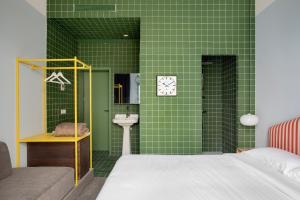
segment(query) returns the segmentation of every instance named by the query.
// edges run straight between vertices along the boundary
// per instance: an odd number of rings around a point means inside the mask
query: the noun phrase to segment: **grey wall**
[[[1,0],[0,5],[0,23],[1,27],[0,36],[0,89],[1,93],[0,97],[0,140],[4,141],[8,144],[13,164],[15,164],[15,60],[17,56],[27,58],[46,57],[46,17],[36,10],[25,1],[21,0]],[[22,118],[21,129],[24,133],[22,135],[26,136],[35,133],[41,129],[41,113],[42,109],[41,92],[41,74],[24,68],[21,72],[21,91],[22,100],[21,105]],[[26,149],[22,145],[22,152],[23,156],[22,163],[23,167],[26,163]],[[38,3],[45,3],[45,1],[39,1]]]
[[[256,111],[260,121],[256,128],[256,146],[260,147],[267,145],[267,135],[268,127],[275,123],[295,117],[300,115],[300,28],[300,11],[299,13],[300,4],[300,0],[276,0],[273,4],[260,13],[256,18]]]

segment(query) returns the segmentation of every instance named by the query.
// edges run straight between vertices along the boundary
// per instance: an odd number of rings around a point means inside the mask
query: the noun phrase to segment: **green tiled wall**
[[[113,17],[139,17],[141,21],[140,71],[141,75],[140,136],[140,153],[183,154],[196,154],[202,152],[202,104],[201,81],[201,55],[238,55],[238,63],[237,118],[246,113],[255,111],[255,41],[255,0],[249,0],[121,0],[80,0],[76,1],[70,0],[61,1],[55,0],[47,0],[48,18],[90,18]],[[178,75],[178,95],[174,97],[156,97],[156,75],[166,74]],[[254,127],[244,127],[238,123],[237,146],[242,147],[254,147],[255,135]],[[116,4],[116,12],[98,11],[73,11],[74,4]]]
[[[206,65],[202,66],[203,68],[203,86],[204,84],[203,91],[203,130],[203,148],[202,148],[204,152],[222,152],[222,140],[223,104],[223,80],[222,67],[223,69],[222,63],[215,62],[210,65]]]
[[[236,107],[237,87],[236,64],[236,57],[232,56],[227,56],[223,62],[222,74],[223,84],[223,93],[222,98],[223,106],[222,119],[223,117],[222,126],[222,143],[223,153],[227,153],[231,152],[232,153],[236,152],[237,142],[237,136],[236,131],[237,123],[237,111]]]
[[[52,83],[47,83],[47,127],[49,134],[53,131],[58,123],[68,121],[74,121],[74,97],[73,99],[74,89],[73,85],[67,85],[64,91],[60,91],[60,85]],[[77,43],[73,36],[57,23],[51,20],[48,20],[47,29],[47,58],[71,58],[77,55]],[[74,77],[73,70],[60,70],[68,80],[69,80],[73,83]],[[72,63],[60,62],[58,63],[48,63],[49,66],[72,66]],[[61,109],[66,109],[66,114],[61,115]],[[47,76],[51,75],[52,71],[47,71]]]
[[[112,77],[111,76],[112,83],[114,82],[114,73],[135,73],[139,72],[139,40],[116,39],[114,40],[78,40],[78,55],[81,60],[92,65],[93,69],[102,68],[110,68]],[[111,123],[111,154],[116,155],[121,154],[122,147],[122,143],[123,129],[119,126],[115,124]],[[129,107],[129,113],[139,113],[139,105],[123,105],[114,104],[112,99],[112,117],[117,113],[127,113],[127,106]],[[131,135],[131,149],[133,153],[139,153],[139,124],[132,126]],[[113,91],[110,92],[113,98]]]

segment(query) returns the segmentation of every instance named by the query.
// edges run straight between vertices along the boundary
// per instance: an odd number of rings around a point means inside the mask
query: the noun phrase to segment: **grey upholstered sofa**
[[[57,200],[64,199],[67,194],[74,188],[74,171],[72,168],[64,167],[39,167],[17,168],[12,168],[11,162],[7,146],[6,144],[0,141],[0,199],[7,200]]]

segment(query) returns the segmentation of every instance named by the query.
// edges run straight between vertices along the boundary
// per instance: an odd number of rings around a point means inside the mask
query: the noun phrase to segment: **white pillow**
[[[267,165],[273,168],[282,173],[286,174],[293,170],[297,168],[300,168],[300,156],[291,153],[280,149],[266,147],[268,148],[258,148],[243,152],[245,154],[250,156],[263,162]]]

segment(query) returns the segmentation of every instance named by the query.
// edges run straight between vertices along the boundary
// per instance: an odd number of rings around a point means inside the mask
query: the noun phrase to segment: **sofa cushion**
[[[58,200],[62,199],[71,191],[74,186],[74,171],[72,168],[64,167],[30,167],[28,168],[19,168],[13,169],[12,175],[0,181],[0,193],[1,199],[12,200]]]
[[[12,167],[9,153],[7,145],[3,142],[0,141],[0,180],[5,178],[12,174]]]

